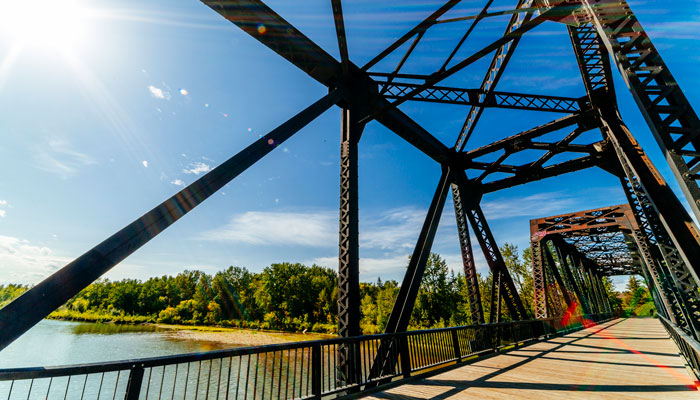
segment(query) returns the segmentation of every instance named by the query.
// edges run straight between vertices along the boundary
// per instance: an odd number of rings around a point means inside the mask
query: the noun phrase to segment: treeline
[[[337,329],[337,272],[331,269],[314,265],[309,267],[298,263],[281,263],[268,266],[259,274],[240,267],[232,267],[212,275],[199,271],[185,271],[174,276],[153,277],[145,281],[130,279],[118,281],[100,280],[90,285],[50,316],[55,318],[101,322],[133,323],[154,322],[170,324],[211,325],[261,329],[334,333]],[[411,328],[424,328],[472,324],[466,282],[462,274],[450,271],[444,259],[437,254],[430,254],[411,319]],[[361,326],[364,334],[380,332],[384,330],[399,290],[399,282],[378,280],[374,283],[361,283]],[[516,246],[505,244],[500,250],[526,308],[532,313],[533,287],[529,249],[521,257]],[[487,322],[490,314],[491,275],[478,276],[483,308]],[[8,285],[0,287],[0,304],[6,303],[26,290],[26,286]]]

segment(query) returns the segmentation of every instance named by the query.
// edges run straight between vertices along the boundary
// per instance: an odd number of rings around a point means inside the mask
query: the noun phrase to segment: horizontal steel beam
[[[481,184],[481,190],[484,194],[536,181],[598,166],[602,163],[599,156],[587,156],[560,163],[541,168],[527,170],[526,167],[516,172],[514,176],[501,179]]]
[[[425,87],[421,92],[407,98],[411,101],[432,102],[437,103],[476,106],[549,112],[576,113],[580,112],[579,99],[567,97],[539,95],[504,92],[496,92],[486,93],[476,89],[467,89],[439,86]],[[402,99],[411,91],[421,85],[409,83],[389,83],[379,82],[384,97],[388,99]]]

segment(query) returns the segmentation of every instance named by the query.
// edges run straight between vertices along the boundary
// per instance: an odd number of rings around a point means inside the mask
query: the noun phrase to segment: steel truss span
[[[276,148],[267,142],[282,143],[334,105],[342,110],[340,161],[338,324],[342,339],[360,336],[358,164],[363,129],[376,121],[438,164],[441,171],[433,197],[387,326],[387,334],[396,335],[406,331],[448,193],[452,196],[472,318],[477,325],[485,323],[472,248],[470,228],[494,276],[489,321],[530,319],[530,312],[523,305],[480,204],[484,194],[594,167],[617,177],[630,204],[536,220],[531,227],[535,286],[535,318],[549,318],[579,306],[589,315],[611,312],[601,280],[604,275],[640,273],[653,289],[655,304],[678,338],[697,340],[700,329],[700,235],[695,223],[621,119],[613,85],[614,66],[619,70],[686,197],[692,213],[700,219],[700,121],[659,53],[625,0],[513,0],[512,10],[489,10],[493,0],[485,0],[478,14],[454,17],[448,14],[462,1],[448,0],[363,66],[352,63],[341,0],[331,0],[339,61],[260,0],[202,0],[205,5],[328,89],[328,94],[293,117],[215,169],[91,249],[0,310],[0,350],[39,321]],[[495,90],[523,36],[544,23],[567,30],[585,89],[578,97],[515,93]],[[367,376],[360,376],[360,353],[351,340],[337,342],[339,385],[350,388],[375,385],[402,368],[396,355],[405,346],[401,342],[380,340]],[[563,114],[549,123],[508,136],[489,137],[486,145],[476,148],[469,142],[484,111],[490,108]],[[464,123],[455,132],[455,144],[444,144],[399,107],[410,100],[415,108],[425,102],[465,106]],[[466,20],[464,33],[450,43],[451,52],[422,75],[404,72],[407,61],[416,57],[415,49],[433,27]],[[491,42],[477,45],[478,51],[464,56],[464,43],[471,41],[483,20],[506,15],[503,34]],[[461,74],[466,67],[491,58],[479,88],[452,87],[442,81]],[[561,131],[565,134],[555,141],[548,134]],[[398,60],[391,68],[387,60]],[[541,153],[530,158],[533,149]]]

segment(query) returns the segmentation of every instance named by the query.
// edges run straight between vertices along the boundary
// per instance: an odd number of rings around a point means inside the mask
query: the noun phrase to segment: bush
[[[656,312],[653,302],[648,302],[636,308],[634,312],[637,316],[644,317],[655,316]]]
[[[168,307],[161,311],[158,316],[158,322],[169,324],[176,324],[181,322],[181,319],[176,308],[172,307]]]

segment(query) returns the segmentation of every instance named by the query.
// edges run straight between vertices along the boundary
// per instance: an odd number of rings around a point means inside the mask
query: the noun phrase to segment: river
[[[261,333],[253,331],[229,330],[222,332],[200,332],[165,328],[152,325],[122,325],[74,322],[54,320],[43,320],[6,348],[0,352],[0,368],[65,365],[120,360],[207,351],[258,344],[316,339],[324,337],[323,335],[307,335],[276,333]],[[251,342],[252,335],[258,335],[260,343],[255,343],[255,336]],[[242,340],[236,344],[237,337]]]

